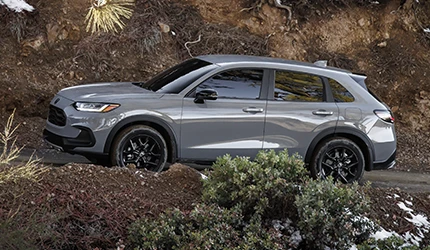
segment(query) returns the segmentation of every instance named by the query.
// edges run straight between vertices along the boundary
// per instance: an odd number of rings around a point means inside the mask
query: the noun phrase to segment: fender
[[[134,116],[126,117],[117,124],[114,127],[110,132],[107,138],[104,148],[104,153],[109,153],[112,143],[115,137],[119,131],[128,126],[134,124],[141,124],[145,122],[150,122],[162,127],[168,134],[171,140],[172,148],[172,161],[175,161],[177,158],[177,154],[178,150],[177,145],[177,140],[176,136],[171,127],[167,122],[160,118],[148,115],[138,115]]]
[[[348,138],[350,136],[355,137],[361,140],[361,144],[367,149],[366,155],[368,156],[366,160],[367,164],[366,165],[366,170],[372,170],[373,166],[373,163],[375,156],[374,146],[366,134],[360,130],[348,127],[337,127],[334,129],[330,128],[322,131],[314,138],[308,148],[305,158],[305,163],[309,163],[311,160],[314,151],[318,144],[322,141],[329,138],[338,137],[344,137]]]

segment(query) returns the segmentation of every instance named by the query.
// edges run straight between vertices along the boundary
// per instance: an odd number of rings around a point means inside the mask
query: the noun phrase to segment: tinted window
[[[275,80],[275,84],[274,99],[284,101],[295,101],[318,102],[323,102],[323,84],[322,79],[318,76],[313,75],[304,73],[293,72],[287,71],[276,71]]]
[[[333,97],[335,102],[352,102],[354,101],[354,97],[352,95],[346,88],[336,81],[332,79],[328,79],[330,85],[331,91],[332,89]]]
[[[263,70],[245,69],[239,70],[231,70],[220,73],[208,79],[201,84],[197,88],[197,92],[203,89],[212,89],[218,91],[218,98],[230,98],[251,99],[255,99],[259,98],[262,82],[263,74]]]
[[[211,63],[197,59],[191,59],[184,62],[166,70],[156,76],[147,82],[141,85],[144,88],[155,92],[170,93],[178,93],[186,87],[186,85],[182,84],[177,85],[173,86],[168,85],[175,80],[192,72],[202,68],[211,64]],[[202,74],[198,74],[194,79],[203,74],[204,72]],[[185,84],[190,82],[188,80]]]

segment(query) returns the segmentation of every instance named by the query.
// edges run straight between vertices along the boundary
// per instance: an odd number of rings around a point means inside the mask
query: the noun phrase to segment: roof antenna
[[[315,62],[314,61],[314,65],[318,66],[319,67],[325,67],[323,68],[327,67],[327,60],[319,60]]]

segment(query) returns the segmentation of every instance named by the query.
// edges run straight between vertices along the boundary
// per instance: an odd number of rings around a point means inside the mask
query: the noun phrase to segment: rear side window
[[[353,96],[346,88],[336,81],[332,79],[328,79],[333,96],[335,102],[352,102],[354,101],[354,97]]]
[[[263,74],[263,70],[249,69],[237,69],[233,70],[230,70],[219,73],[206,80],[197,87],[197,92],[203,89],[212,89],[217,91],[219,99],[220,98],[247,99],[258,99],[260,95],[260,92],[262,84]]]
[[[275,83],[274,100],[285,101],[315,102],[323,102],[324,91],[323,84],[321,77],[314,75],[303,73],[287,71],[275,71]]]

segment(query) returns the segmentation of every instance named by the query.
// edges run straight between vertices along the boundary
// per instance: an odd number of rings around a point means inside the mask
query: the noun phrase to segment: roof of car
[[[196,58],[215,64],[232,63],[248,62],[261,63],[269,62],[271,63],[290,64],[303,66],[315,68],[323,68],[348,73],[352,73],[347,70],[334,67],[324,67],[318,66],[312,63],[289,60],[279,58],[267,57],[258,56],[240,55],[203,55],[201,56],[197,56]]]

